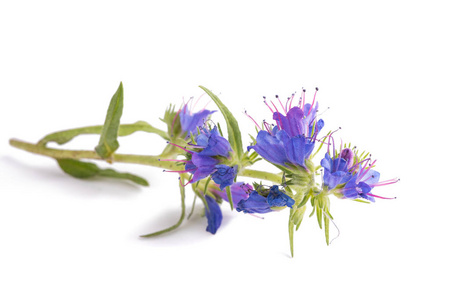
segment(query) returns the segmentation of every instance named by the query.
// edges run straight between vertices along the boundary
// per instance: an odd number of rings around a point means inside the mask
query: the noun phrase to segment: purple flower
[[[295,202],[292,198],[280,191],[278,186],[276,185],[275,185],[270,188],[270,191],[267,197],[267,201],[270,206],[271,207],[275,206],[276,207],[280,207],[287,206],[291,208],[295,203]]]
[[[324,158],[321,161],[321,165],[324,169],[324,173],[323,180],[324,185],[328,187],[328,191],[334,189],[337,185],[342,184],[347,182],[351,179],[352,175],[348,169],[349,163],[344,159],[339,157],[337,158],[331,158],[329,154],[330,153],[326,153]],[[345,152],[342,151],[342,153],[348,153],[347,151]],[[348,150],[352,152],[349,148]]]
[[[237,212],[251,213],[249,214],[256,213],[267,213],[272,211],[270,206],[267,201],[267,198],[262,196],[256,191],[252,191],[247,199],[241,200],[236,207]]]
[[[253,190],[253,188],[250,184],[246,184],[243,182],[234,182],[230,187],[232,198],[232,200],[234,204],[234,206],[237,206],[240,201],[243,200],[247,199],[249,196],[249,192]],[[221,190],[221,191],[213,189],[212,191],[217,197],[229,202],[226,191]]]
[[[284,193],[280,191],[278,186],[274,184],[270,189],[266,189],[259,191],[259,192],[255,190],[251,192],[248,198],[240,201],[237,206],[237,211],[242,211],[245,213],[267,213],[273,211],[272,207],[283,207],[287,206],[291,208],[295,203],[293,199]]]
[[[232,149],[229,142],[219,134],[217,127],[215,126],[211,131],[204,127],[200,127],[200,134],[194,137],[197,144],[197,148],[202,148],[201,155],[213,156],[217,156],[229,157],[229,153],[233,150]]]
[[[169,159],[170,161],[185,162],[185,171],[176,171],[180,173],[188,172],[194,175],[188,183],[194,183],[211,175],[215,183],[219,184],[221,189],[232,184],[237,173],[237,164],[231,167],[223,163],[229,162],[230,154],[232,150],[229,142],[225,138],[221,137],[216,126],[211,130],[205,127],[198,128],[199,134],[194,137],[195,143],[190,143],[184,148],[175,144],[171,144],[186,151],[187,160],[183,160]]]
[[[189,172],[194,175],[189,183],[192,183],[205,178],[212,174],[216,169],[216,167],[219,162],[219,160],[209,156],[201,155],[201,153],[192,153],[192,157],[190,161],[186,161],[185,167],[185,171]]]
[[[313,103],[304,105],[301,100],[297,106],[292,107],[293,97],[288,99],[284,106],[279,100],[285,115],[281,114],[272,101],[275,112],[265,100],[265,104],[269,107],[273,114],[273,118],[278,125],[273,128],[264,121],[265,130],[258,126],[260,129],[256,139],[256,145],[248,147],[248,150],[253,149],[261,156],[271,163],[290,167],[291,165],[299,167],[306,168],[305,160],[309,158],[313,150],[317,135],[324,126],[324,120],[316,121],[317,104],[314,108],[315,98]]]
[[[179,111],[178,113],[180,118],[181,127],[183,132],[187,133],[187,137],[189,137],[191,132],[196,132],[197,128],[198,127],[203,126],[205,122],[208,118],[214,111],[210,111],[204,109],[196,113],[192,113],[189,109],[187,104],[185,104]]]
[[[216,184],[219,184],[222,190],[226,187],[232,185],[237,174],[237,165],[231,167],[224,165],[215,165],[215,170],[212,174],[212,178]]]
[[[375,201],[375,198],[388,199],[393,199],[395,198],[384,197],[373,194],[372,190],[374,187],[387,185],[395,183],[399,181],[399,179],[392,179],[380,182],[379,181],[380,177],[380,173],[372,169],[376,161],[375,159],[371,164],[371,158],[369,158],[358,162],[352,166],[350,170],[358,170],[352,175],[351,179],[338,191],[346,198],[352,199],[363,198],[373,202]],[[357,156],[355,160],[358,160]]]
[[[217,202],[211,197],[206,195],[205,197],[207,205],[205,209],[205,213],[207,220],[208,224],[206,230],[207,231],[213,234],[215,234],[218,229],[221,225],[222,219],[223,218],[221,210]]]

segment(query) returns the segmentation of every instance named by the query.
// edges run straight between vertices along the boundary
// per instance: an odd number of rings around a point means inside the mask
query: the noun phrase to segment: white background
[[[75,1],[2,1],[0,5],[0,78],[1,93],[0,126],[0,299],[160,299],[175,298],[217,299],[275,297],[279,299],[380,299],[410,298],[447,299],[448,255],[447,134],[448,73],[447,14],[443,1],[292,1],[225,1]],[[381,200],[369,205],[333,199],[331,210],[342,235],[329,246],[325,245],[324,236],[315,219],[306,217],[295,237],[296,257],[289,258],[287,227],[288,210],[267,215],[264,220],[233,212],[225,205],[223,225],[215,236],[206,233],[200,205],[178,231],[153,239],[139,239],[138,235],[161,229],[176,222],[180,211],[176,176],[151,167],[116,164],[117,169],[136,173],[150,180],[151,188],[141,188],[130,183],[99,179],[84,181],[65,176],[53,160],[14,149],[8,145],[9,138],[14,137],[33,142],[52,131],[102,123],[110,98],[121,80],[124,84],[125,98],[124,123],[144,120],[164,129],[159,119],[169,103],[180,104],[183,97],[201,96],[200,84],[218,93],[240,122],[246,144],[255,127],[243,114],[244,108],[259,121],[271,117],[261,100],[264,95],[272,99],[277,93],[284,99],[293,92],[306,88],[309,101],[316,86],[320,88],[317,98],[322,108],[331,107],[324,115],[327,130],[343,127],[337,136],[371,152],[383,179],[401,177],[400,183],[375,190],[378,195],[397,196],[397,200]],[[120,153],[156,154],[166,145],[160,138],[138,133],[120,140]],[[98,136],[76,139],[69,147],[91,149],[96,145]],[[198,107],[206,106],[207,98],[203,96]],[[192,207],[192,198],[189,193],[187,209]]]

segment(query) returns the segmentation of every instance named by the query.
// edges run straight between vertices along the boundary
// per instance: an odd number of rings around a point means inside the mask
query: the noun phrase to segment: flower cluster
[[[185,147],[174,145],[185,151],[186,160],[177,160],[184,163],[184,170],[177,172],[193,174],[187,183],[195,183],[207,178],[216,184],[202,184],[195,192],[204,199],[206,217],[208,222],[207,231],[215,234],[221,223],[222,213],[218,205],[221,200],[228,201],[231,195],[233,205],[237,211],[250,214],[263,214],[289,207],[297,215],[297,211],[303,211],[304,206],[310,199],[320,225],[323,218],[330,218],[329,207],[329,195],[334,195],[342,199],[364,199],[374,202],[374,198],[391,199],[372,194],[373,187],[395,183],[396,179],[379,182],[380,173],[373,170],[375,161],[371,162],[371,157],[364,153],[360,154],[354,149],[341,146],[339,152],[335,148],[333,132],[318,138],[325,122],[318,117],[318,104],[316,97],[318,89],[315,90],[312,103],[305,103],[305,89],[299,99],[295,101],[295,93],[283,104],[277,95],[278,106],[264,97],[264,103],[271,112],[274,125],[264,121],[260,125],[251,117],[259,130],[254,144],[247,147],[247,155],[252,150],[262,158],[280,168],[286,179],[270,186],[266,186],[255,182],[251,185],[243,182],[234,182],[239,170],[233,159],[233,150],[229,141],[220,134],[217,126],[209,127],[206,120],[212,112],[205,109],[197,113],[191,113],[185,105],[179,112],[181,128],[191,140]],[[327,151],[321,160],[322,174],[321,189],[314,179],[318,168],[310,161],[323,145],[327,145]],[[312,155],[317,143],[320,148]],[[239,166],[247,167],[241,160]],[[226,186],[229,190],[225,191]]]
[[[174,160],[185,163],[185,171],[178,171],[178,173],[191,173],[192,177],[187,183],[194,183],[209,176],[212,178],[215,183],[219,184],[221,189],[231,185],[233,183],[238,170],[237,165],[229,166],[232,149],[228,141],[219,134],[217,126],[215,126],[211,129],[205,124],[201,127],[197,127],[197,134],[192,137],[192,142],[190,142],[184,147],[173,144],[175,146],[185,151],[186,159],[184,160]]]
[[[225,119],[228,138],[223,137],[219,123],[215,124],[210,118],[215,111],[204,109],[194,112],[198,100],[190,99],[178,109],[170,105],[162,119],[167,125],[166,132],[141,121],[131,124],[119,124],[123,106],[123,87],[121,83],[110,103],[98,146],[94,148],[97,156],[92,157],[91,151],[78,151],[75,156],[71,150],[55,151],[45,146],[49,142],[65,143],[77,135],[97,132],[98,126],[58,132],[47,135],[35,145],[12,139],[9,143],[15,147],[55,158],[64,172],[78,178],[88,178],[94,176],[103,176],[131,180],[137,184],[148,185],[146,180],[138,176],[109,169],[103,170],[93,163],[83,162],[78,159],[100,159],[110,162],[117,161],[150,165],[178,173],[182,205],[181,219],[175,225],[163,230],[142,236],[151,237],[180,227],[185,215],[185,187],[190,184],[196,197],[201,198],[207,222],[206,231],[215,234],[222,224],[223,216],[220,204],[228,201],[230,208],[246,214],[264,214],[289,208],[288,228],[291,252],[293,256],[293,231],[298,230],[308,205],[313,209],[310,216],[315,215],[320,228],[324,228],[326,241],[329,245],[329,224],[334,222],[330,210],[330,195],[340,199],[350,199],[360,202],[371,203],[378,199],[394,199],[375,194],[373,188],[396,183],[398,179],[380,181],[380,173],[374,169],[376,163],[367,152],[360,153],[354,146],[343,144],[337,149],[334,140],[335,131],[320,136],[325,123],[318,115],[317,88],[310,103],[306,103],[304,89],[298,100],[293,93],[284,104],[277,95],[273,103],[264,97],[264,103],[271,113],[272,121],[258,123],[251,116],[247,115],[257,126],[257,135],[251,144],[244,148],[239,123],[219,98],[205,87],[199,86],[215,103]],[[157,134],[169,143],[159,156],[131,155],[124,154],[113,156],[119,145],[117,137],[135,132],[140,131]],[[253,169],[253,164],[262,159],[274,165],[279,171],[274,173]],[[324,146],[328,148],[317,167],[312,161]],[[249,183],[237,181],[239,176],[263,181]]]

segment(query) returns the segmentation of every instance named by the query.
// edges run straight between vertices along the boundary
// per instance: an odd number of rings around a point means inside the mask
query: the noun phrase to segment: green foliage
[[[207,93],[216,104],[225,119],[227,124],[228,136],[228,140],[232,148],[236,154],[238,159],[241,160],[243,157],[243,149],[241,137],[241,133],[239,128],[237,120],[235,118],[229,110],[221,101],[216,95],[206,88],[202,86],[198,86],[202,89]]]
[[[103,158],[108,158],[118,149],[119,145],[117,140],[120,121],[123,109],[123,86],[121,82],[116,92],[111,99],[107,113],[105,121],[100,138],[99,144],[95,148],[96,153]]]
[[[128,173],[124,173],[116,171],[112,169],[103,169],[99,168],[96,164],[92,163],[84,162],[78,160],[72,159],[58,159],[57,161],[61,169],[66,173],[74,177],[84,179],[91,178],[97,176],[129,180],[137,184],[144,186],[149,186],[149,183],[144,179],[138,176]]]

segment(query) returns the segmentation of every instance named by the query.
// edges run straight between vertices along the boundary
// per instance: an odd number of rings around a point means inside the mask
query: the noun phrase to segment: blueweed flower
[[[380,175],[379,171],[371,170],[376,161],[369,163],[371,159],[367,159],[364,165],[362,167],[362,162],[360,162],[354,166],[358,171],[354,173],[349,181],[341,188],[339,192],[343,194],[344,198],[352,199],[363,198],[375,203],[375,198],[386,199],[395,199],[395,198],[379,196],[372,193],[372,188],[379,186],[383,186],[395,183],[399,181],[399,179],[392,179],[380,182],[379,183]]]
[[[199,112],[193,113],[189,110],[187,102],[178,112],[178,116],[179,115],[182,132],[187,134],[187,137],[190,137],[191,132],[195,132],[197,129],[197,127],[201,127],[207,120],[211,114],[216,111],[211,111],[204,109],[200,110]]]
[[[240,201],[245,200],[249,197],[249,193],[253,190],[253,186],[249,184],[245,184],[244,182],[236,182],[229,186],[230,187],[232,199],[234,206],[238,205]],[[229,202],[229,200],[226,191],[214,189],[211,189],[212,193],[217,197]]]
[[[261,186],[250,192],[249,197],[238,202],[237,208],[236,208],[238,212],[251,213],[267,213],[280,208],[287,206],[291,208],[296,202],[290,197],[283,192],[279,190],[279,186],[274,185],[268,189],[261,189]]]
[[[318,104],[315,105],[316,91],[315,93],[312,104],[304,104],[305,91],[303,91],[303,95],[300,99],[298,105],[292,107],[294,95],[283,105],[277,96],[276,96],[285,114],[280,113],[275,104],[271,101],[272,107],[265,99],[265,103],[273,114],[273,118],[276,122],[277,126],[270,125],[266,122],[263,122],[264,130],[256,123],[259,129],[255,146],[248,146],[248,150],[253,149],[260,155],[268,161],[275,164],[289,167],[293,166],[307,169],[305,160],[309,158],[314,148],[315,143],[318,134],[324,126],[324,120],[316,120],[316,115]]]
[[[329,154],[329,142],[328,147],[328,151],[325,156],[321,161],[321,165],[324,169],[323,184],[329,191],[332,190],[335,195],[341,198],[355,199],[362,198],[374,202],[375,198],[390,199],[394,199],[376,195],[371,192],[374,187],[387,185],[395,183],[400,179],[393,179],[379,182],[380,173],[372,169],[377,161],[371,162],[371,157],[365,152],[358,156],[358,151],[347,148],[341,149],[339,153],[333,148],[333,159]],[[333,141],[332,134],[328,137]]]
[[[222,165],[217,165],[215,166],[215,170],[212,174],[212,179],[215,183],[220,185],[220,189],[224,189],[227,185],[228,186],[232,185],[237,174],[237,167],[236,165],[232,167],[225,165],[220,164]]]
[[[350,158],[350,153],[352,153],[352,150],[345,148],[341,153],[340,157],[334,156],[332,159],[329,154],[330,153],[326,153],[324,158],[321,161],[321,165],[324,169],[323,184],[330,190],[334,189],[337,185],[346,183],[351,179],[352,173],[348,171],[351,165]]]
[[[206,230],[207,231],[213,234],[215,234],[218,229],[221,225],[223,217],[222,214],[221,210],[216,200],[211,197],[207,195],[206,194],[205,198],[207,205],[205,208],[205,213],[207,220],[208,224]]]
[[[230,163],[232,149],[229,142],[220,135],[216,126],[211,130],[206,127],[206,125],[197,129],[198,134],[192,137],[192,142],[188,144],[185,148],[175,144],[171,144],[186,151],[186,160],[181,160],[169,159],[170,161],[185,162],[185,171],[175,171],[182,174],[188,172],[194,175],[187,184],[196,182],[211,175],[215,183],[219,184],[221,189],[232,184],[237,174],[237,165],[229,166],[225,163]]]

